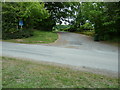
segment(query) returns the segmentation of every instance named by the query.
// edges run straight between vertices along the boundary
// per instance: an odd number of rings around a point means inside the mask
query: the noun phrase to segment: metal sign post
[[[23,22],[21,19],[19,22],[19,27],[20,25],[22,30]]]

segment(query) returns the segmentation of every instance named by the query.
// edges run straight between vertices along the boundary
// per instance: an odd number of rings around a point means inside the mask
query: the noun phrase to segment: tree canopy
[[[77,31],[75,30],[81,31],[81,27],[86,26],[82,24],[85,24],[87,20],[88,21],[93,24],[90,25],[93,25],[95,30],[95,34],[97,34],[100,40],[106,40],[111,38],[115,36],[119,36],[116,34],[118,34],[119,28],[120,28],[118,24],[120,23],[120,2],[99,2],[95,3],[91,2],[82,2],[84,3],[80,3],[79,5],[77,17],[74,23],[75,23],[74,26],[74,30]]]
[[[71,27],[69,31],[80,31],[80,32],[86,29],[94,29],[96,34],[100,40],[106,40],[118,35],[119,30],[120,26],[119,24],[120,22],[120,2],[17,2],[11,3],[13,2],[10,2],[6,3],[2,3],[2,24],[3,34],[3,38],[11,38],[11,36],[12,35],[17,36],[12,38],[21,38],[21,36],[31,36],[29,34],[27,35],[25,34],[27,30],[25,31],[24,29],[34,28],[37,29],[48,30],[52,30],[53,27],[56,26],[56,23],[62,24],[63,21],[68,22]],[[23,20],[24,25],[23,26],[23,30],[21,30],[21,29],[18,23],[19,23],[20,20]],[[17,35],[14,34],[18,33],[17,34]]]
[[[19,23],[20,20],[23,20],[24,25],[22,26],[25,28],[33,28],[35,24],[39,21],[43,21],[42,20],[47,18],[49,17],[49,13],[48,12],[44,7],[44,3],[34,2],[35,3],[29,2],[14,2],[16,3],[10,2],[6,2],[8,3],[3,3],[2,6],[2,26],[3,38],[7,38],[8,36],[8,38],[14,35],[15,33],[20,32],[18,23]],[[15,35],[16,37],[14,38],[16,38],[18,34],[16,35]]]

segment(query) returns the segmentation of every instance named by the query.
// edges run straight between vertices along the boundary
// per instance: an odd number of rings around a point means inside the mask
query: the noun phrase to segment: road
[[[59,33],[59,40],[57,40],[54,44],[42,45],[36,44],[38,45],[32,44],[23,44],[6,42],[2,42],[2,48],[0,48],[2,51],[2,55],[5,56],[9,56],[16,57],[25,58],[42,61],[52,62],[64,64],[75,66],[86,67],[91,68],[98,69],[115,72],[118,72],[118,48],[115,46],[104,44],[99,42],[95,42],[89,37],[82,35],[71,33]],[[63,38],[63,42],[62,40]],[[61,40],[61,44],[60,42]]]
[[[111,45],[106,44],[102,42],[95,42],[92,37],[87,36],[85,35],[73,33],[65,32],[59,32],[59,39],[54,43],[48,45],[59,47],[72,48],[83,50],[87,50],[91,51],[92,50],[96,50],[100,52],[102,51],[103,52],[113,52],[118,53],[118,47]]]

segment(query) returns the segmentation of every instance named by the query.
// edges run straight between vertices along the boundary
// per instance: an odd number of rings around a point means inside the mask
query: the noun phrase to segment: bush
[[[11,32],[2,32],[2,39],[12,39],[25,38],[32,36],[33,36],[33,32],[34,31],[30,30],[25,29],[27,30],[16,30],[13,28],[12,28],[8,31],[16,31],[14,32],[9,33]]]
[[[74,27],[75,26],[71,26],[68,30],[68,31],[73,32],[77,31],[76,30]]]

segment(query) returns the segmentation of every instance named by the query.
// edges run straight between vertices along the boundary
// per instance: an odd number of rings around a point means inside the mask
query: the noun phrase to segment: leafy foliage
[[[67,31],[70,27],[70,25],[57,25],[53,27],[53,31]]]
[[[3,39],[12,38],[16,38],[16,33],[21,32],[23,33],[27,31],[23,31],[26,30],[30,28],[35,28],[35,29],[51,31],[54,26],[55,28],[56,24],[57,23],[62,24],[62,21],[68,22],[71,26],[71,28],[68,28],[68,31],[73,31],[71,32],[77,31],[84,32],[84,30],[89,30],[94,29],[98,39],[101,40],[105,40],[113,38],[118,36],[120,25],[119,26],[120,20],[120,2],[85,2],[81,3],[77,2],[36,2],[16,2],[14,3],[10,2],[8,3],[3,3],[2,6],[2,23],[3,35]],[[23,30],[20,30],[20,26],[18,24],[20,20],[23,20],[24,25],[23,26]],[[31,36],[27,34],[25,35],[20,34],[20,35],[25,36]],[[72,21],[71,19],[72,17]]]
[[[20,37],[24,36],[26,37],[31,36],[27,34],[28,33],[29,33],[29,30],[28,32],[27,31],[24,31],[27,27],[27,29],[30,28],[34,27],[34,26],[38,21],[42,21],[41,20],[46,18],[49,17],[49,14],[47,10],[45,8],[44,10],[44,5],[42,2],[41,4],[36,2],[35,3],[31,2],[16,2],[14,3],[10,2],[6,2],[8,3],[3,3],[2,6],[2,26],[3,32],[2,30],[3,35],[3,39],[12,38],[17,38],[15,37],[22,38]],[[23,30],[19,31],[21,29],[20,28],[18,25],[18,24],[20,20],[23,20],[24,25],[23,26]],[[22,35],[24,34],[20,34],[20,33],[24,33],[25,35]],[[19,33],[19,37],[18,35],[18,31]],[[27,33],[26,34],[25,33],[25,32],[27,32]]]
[[[99,2],[95,3],[89,2],[83,2],[85,3],[80,3],[78,7],[79,10],[76,12],[78,12],[77,17],[75,21],[74,27],[75,29],[73,30],[79,30],[79,28],[83,28],[83,27],[87,28],[88,27],[89,29],[89,26],[86,27],[86,20],[88,20],[91,24],[92,22],[91,26],[91,28],[93,24],[94,25],[95,33],[97,36],[99,40],[108,40],[108,39],[116,37],[119,29],[120,27],[120,25],[118,25],[120,22],[120,2],[111,2],[113,3],[107,2]]]
[[[63,21],[71,23],[72,22],[68,19],[72,17],[73,18],[75,18],[75,14],[74,16],[76,9],[76,7],[75,6],[79,3],[73,2],[45,2],[45,8],[49,11],[50,15],[50,17],[46,19],[45,19],[42,21],[41,22],[39,26],[46,27],[50,28],[49,29],[49,30],[53,30],[52,29],[56,24],[57,23],[62,24],[62,20]]]

